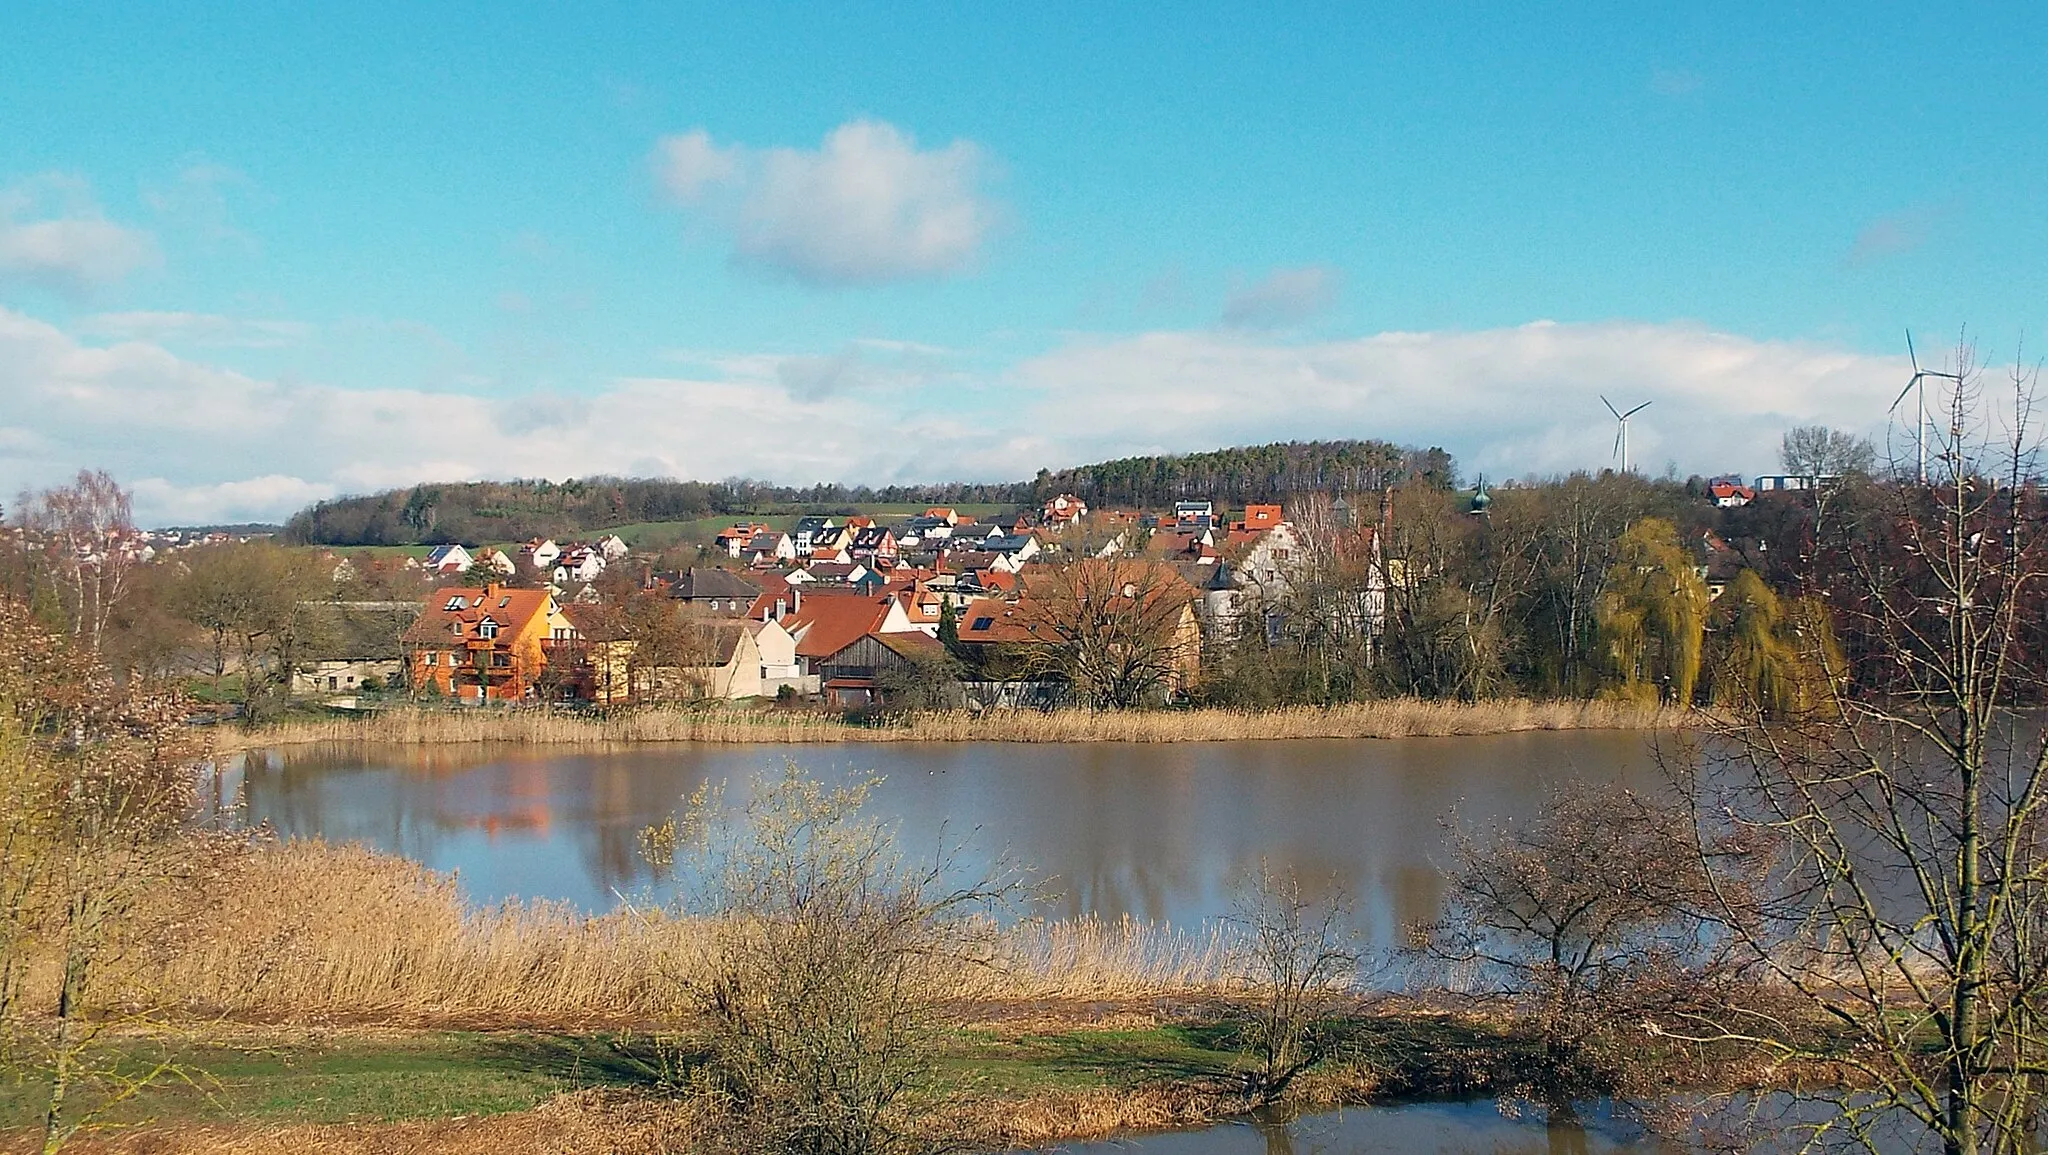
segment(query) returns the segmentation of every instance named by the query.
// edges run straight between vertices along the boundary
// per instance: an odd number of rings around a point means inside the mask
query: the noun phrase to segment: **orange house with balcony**
[[[421,616],[402,637],[410,683],[415,689],[473,702],[522,700],[534,696],[537,683],[547,664],[546,642],[574,639],[575,629],[547,589],[509,589],[493,584],[482,587],[446,587],[434,591]]]

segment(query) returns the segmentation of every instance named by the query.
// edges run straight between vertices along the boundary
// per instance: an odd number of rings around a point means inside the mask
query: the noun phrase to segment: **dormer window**
[[[499,631],[498,625],[492,618],[486,617],[479,622],[477,629],[478,637],[485,639],[495,639]]]

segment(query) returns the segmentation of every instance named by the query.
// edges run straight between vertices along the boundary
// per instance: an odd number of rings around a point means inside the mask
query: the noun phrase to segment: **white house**
[[[606,565],[604,555],[595,548],[580,547],[561,555],[555,568],[554,579],[557,584],[594,582],[604,571]]]
[[[631,552],[629,546],[617,534],[608,534],[595,543],[595,547],[608,563],[617,561],[625,557]]]
[[[544,572],[552,568],[563,551],[552,539],[536,538],[525,543],[520,550],[521,560],[528,564],[535,570]]]
[[[791,685],[800,693],[815,692],[815,687],[806,684],[795,649],[795,639],[776,621],[762,621],[749,619],[744,627],[752,633],[760,662],[759,693],[765,696],[775,695],[783,685]]]
[[[809,556],[813,550],[815,539],[824,532],[838,528],[838,523],[830,517],[816,516],[807,516],[799,519],[792,533],[793,547],[799,556]]]
[[[1046,502],[1042,511],[1044,523],[1049,526],[1077,524],[1086,517],[1088,508],[1082,500],[1071,494],[1062,494]]]
[[[461,544],[446,544],[434,548],[427,556],[425,563],[426,567],[440,574],[458,574],[470,568],[475,562],[474,558]]]
[[[739,555],[751,564],[794,560],[798,554],[791,536],[773,530],[757,534],[747,542]]]
[[[1290,578],[1303,561],[1303,544],[1293,523],[1284,521],[1268,529],[1257,531],[1233,531],[1226,535],[1224,546],[1239,555],[1232,569],[1239,586],[1256,588],[1269,596],[1275,596],[1287,590]]]

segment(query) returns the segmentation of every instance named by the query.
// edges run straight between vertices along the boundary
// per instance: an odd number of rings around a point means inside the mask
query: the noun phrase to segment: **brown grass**
[[[490,1152],[494,1155],[656,1155],[688,1151],[701,1130],[689,1103],[613,1091],[584,1091],[564,1094],[531,1110],[469,1118],[410,1121],[283,1125],[217,1124],[158,1127],[85,1139],[66,1146],[66,1150],[102,1155],[444,1155]]]
[[[687,1152],[704,1129],[692,1102],[619,1091],[583,1091],[563,1094],[534,1109],[476,1118],[375,1123],[307,1124],[277,1126],[220,1124],[162,1127],[86,1140],[66,1149],[98,1155],[447,1155],[490,1152],[496,1155],[651,1155]],[[943,1121],[950,1131],[986,1151],[1102,1138],[1121,1133],[1195,1127],[1244,1108],[1243,1099],[1179,1085],[1161,1084],[1127,1088],[1043,1091],[963,1104],[959,1113]]]
[[[1469,703],[1394,699],[1326,708],[1301,707],[1264,711],[1209,709],[1111,712],[951,711],[913,714],[885,725],[857,726],[824,712],[738,707],[705,709],[649,708],[604,718],[532,710],[494,711],[391,710],[363,719],[292,720],[249,730],[221,730],[216,741],[217,752],[309,743],[426,744],[499,742],[525,744],[772,743],[887,742],[893,741],[1110,742],[1150,743],[1307,738],[1392,738],[1478,735],[1540,730],[1677,728],[1693,724],[1698,715],[1677,709],[1603,701],[1544,701],[1508,699]]]
[[[367,1022],[414,1025],[544,1026],[659,1023],[674,1017],[676,981],[702,962],[702,925],[658,911],[632,911],[588,918],[561,904],[533,902],[478,909],[465,904],[452,879],[404,860],[357,848],[295,841],[255,849],[209,888],[215,899],[178,935],[177,949],[138,953],[124,973],[127,1002],[169,1007],[175,1015],[276,1023]],[[1003,933],[995,966],[963,966],[945,978],[948,993],[962,1001],[1113,1000],[1220,991],[1226,982],[1228,944],[1221,930],[1190,932],[1142,922],[1083,919],[1021,926]]]

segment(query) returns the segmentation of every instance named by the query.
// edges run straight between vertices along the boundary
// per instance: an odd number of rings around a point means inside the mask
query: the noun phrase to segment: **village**
[[[940,506],[888,525],[867,516],[806,516],[786,531],[744,520],[717,533],[703,562],[671,573],[642,565],[616,535],[572,546],[534,539],[514,551],[437,546],[421,565],[458,582],[437,586],[404,636],[398,663],[339,662],[309,673],[309,690],[345,690],[371,677],[461,702],[576,701],[603,704],[678,698],[817,700],[840,708],[879,705],[913,672],[957,658],[961,675],[931,696],[982,705],[1055,702],[1060,692],[1028,651],[1070,640],[1076,601],[1096,592],[1134,604],[1158,636],[1156,690],[1165,697],[1184,691],[1199,674],[1201,642],[1229,630],[1248,599],[1275,594],[1304,553],[1297,530],[1277,504],[1251,505],[1226,520],[1206,501],[1188,501],[1161,515],[1116,511],[1093,514],[1080,498],[1061,494],[1029,514],[983,520]],[[644,660],[638,651],[661,643],[622,628],[615,600],[636,594],[665,596],[683,615],[673,664]],[[1020,655],[1005,678],[966,678],[965,670],[998,670],[997,654]],[[1373,533],[1362,527],[1351,536],[1356,547],[1369,549]]]
[[[940,506],[906,517],[808,515],[774,524],[742,517],[716,532],[689,563],[666,571],[614,533],[583,543],[537,538],[509,547],[434,546],[421,557],[375,559],[328,555],[337,584],[355,578],[359,565],[395,568],[430,590],[417,600],[346,603],[379,626],[339,631],[291,677],[293,696],[347,708],[371,704],[370,692],[465,704],[620,705],[654,701],[766,699],[854,709],[901,705],[986,707],[1071,704],[1072,680],[1054,656],[1082,642],[1090,598],[1123,601],[1122,632],[1104,648],[1122,646],[1136,704],[1172,701],[1197,684],[1204,652],[1227,641],[1252,618],[1275,619],[1312,565],[1348,567],[1352,626],[1368,646],[1384,627],[1388,582],[1403,582],[1405,559],[1384,556],[1381,537],[1392,508],[1356,510],[1344,499],[1320,499],[1305,527],[1277,502],[1220,511],[1210,500],[1184,500],[1160,511],[1092,510],[1080,497],[1063,493],[1026,512],[978,517]],[[1696,487],[1703,506],[1730,511],[1769,497],[1792,498],[1832,478],[1715,477]],[[1717,598],[1747,553],[1708,527],[1693,542],[1698,574]],[[1469,499],[1469,512],[1483,516],[1492,498],[1482,480]],[[628,604],[660,606],[664,613],[629,612]]]

